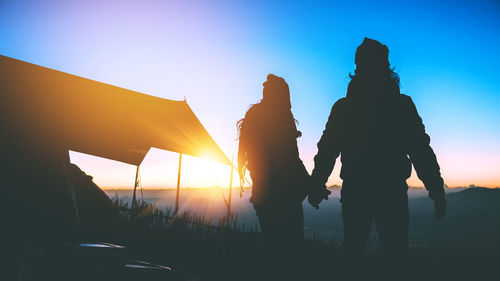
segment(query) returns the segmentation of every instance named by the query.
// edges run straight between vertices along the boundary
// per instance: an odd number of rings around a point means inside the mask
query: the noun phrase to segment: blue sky
[[[423,119],[440,162],[445,180],[450,185],[474,184],[500,186],[500,81],[500,1],[379,1],[375,4],[369,1],[129,1],[0,1],[0,54],[115,85],[170,99],[186,99],[209,132],[229,157],[237,152],[235,125],[251,104],[259,100],[266,75],[272,73],[283,76],[290,85],[293,111],[304,136],[298,140],[301,157],[311,170],[316,147],[333,102],[345,95],[350,73],[354,70],[354,52],[365,36],[379,40],[390,48],[390,62],[401,76],[401,90],[412,97]],[[94,177],[97,183],[104,186],[126,186],[133,182],[134,168],[127,165],[72,153],[72,160]],[[175,185],[176,155],[155,150],[147,156],[142,167],[144,185],[169,186]],[[188,175],[185,179],[185,185],[202,185],[199,179],[191,179]],[[339,183],[338,166],[329,183]],[[413,177],[409,184],[420,185]],[[208,178],[207,185],[213,184],[214,178]]]

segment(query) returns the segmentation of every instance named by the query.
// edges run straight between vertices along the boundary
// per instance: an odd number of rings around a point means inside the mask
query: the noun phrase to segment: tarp
[[[231,165],[229,160],[208,133],[185,101],[173,101],[144,94],[47,68],[0,55],[0,82],[2,130],[7,134],[19,134],[20,137],[31,138],[33,142],[41,142],[50,145],[136,165],[140,164],[151,147],[185,154],[198,157],[204,157],[224,164]]]

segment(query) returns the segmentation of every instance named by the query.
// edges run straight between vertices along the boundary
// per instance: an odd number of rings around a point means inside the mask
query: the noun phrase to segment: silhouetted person
[[[251,201],[259,219],[264,239],[264,248],[274,254],[298,248],[303,239],[303,215],[302,202],[307,194],[309,175],[300,159],[296,139],[302,135],[297,129],[291,108],[289,88],[283,78],[270,74],[264,84],[263,95],[261,102],[251,106],[244,118],[238,123],[239,131],[239,144],[238,161],[240,173],[244,173],[245,167],[249,170],[253,183]]]
[[[357,49],[355,58],[356,68],[349,84],[346,97],[338,100],[333,106],[326,127],[318,144],[318,152],[314,159],[316,164],[312,174],[313,191],[309,196],[309,202],[316,207],[329,193],[325,188],[325,184],[332,171],[337,157],[341,155],[342,168],[340,176],[343,180],[341,193],[342,213],[344,228],[344,249],[350,257],[360,257],[365,254],[367,242],[373,221],[374,221],[386,257],[402,257],[407,253],[409,216],[406,178],[410,177],[412,164],[429,192],[429,197],[434,200],[437,219],[443,218],[446,208],[446,201],[440,169],[421,120],[410,97],[399,93],[399,77],[390,67],[388,59],[388,48],[377,41],[366,38]]]

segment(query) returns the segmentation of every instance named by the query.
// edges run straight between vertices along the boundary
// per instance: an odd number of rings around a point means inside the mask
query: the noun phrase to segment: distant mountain
[[[410,228],[410,234],[420,236],[425,240],[432,242],[463,242],[468,243],[475,242],[489,243],[500,241],[500,188],[492,189],[488,188],[474,187],[455,192],[447,195],[448,207],[446,217],[441,221],[432,220],[433,202],[426,198],[417,198],[410,201],[411,219]]]

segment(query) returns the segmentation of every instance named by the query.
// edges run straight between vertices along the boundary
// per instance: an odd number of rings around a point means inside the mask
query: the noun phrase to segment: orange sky
[[[79,166],[88,174],[93,175],[95,183],[106,189],[121,188],[133,188],[135,173],[135,166],[80,153],[71,152],[71,161]],[[207,160],[184,155],[181,178],[181,187],[211,187],[218,186],[225,187],[229,186],[230,167]],[[147,155],[141,166],[141,178],[143,187],[152,188],[174,188],[177,180],[177,166],[178,154],[159,150],[152,149],[153,153]],[[466,174],[461,174],[460,166],[450,168],[446,166],[441,171],[446,184],[451,187],[474,185],[488,187],[499,187],[500,177],[490,177],[488,171],[484,171],[480,168],[469,167]],[[339,176],[340,166],[338,161],[327,185],[342,184]],[[422,183],[416,176],[415,171],[412,171],[412,175],[408,180],[408,185],[416,187],[423,187]],[[239,181],[236,173],[233,182],[233,187],[239,187]],[[477,175],[475,179],[470,179],[471,168]],[[306,165],[310,172],[313,165]]]

